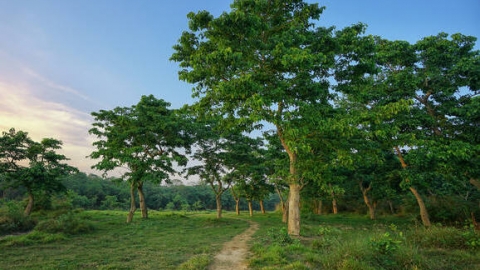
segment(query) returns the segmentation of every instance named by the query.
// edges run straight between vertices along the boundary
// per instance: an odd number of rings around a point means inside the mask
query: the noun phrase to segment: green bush
[[[453,248],[462,249],[477,249],[480,245],[480,235],[473,230],[473,228],[464,228],[446,227],[435,225],[428,228],[418,228],[410,232],[411,235],[409,237],[410,241],[422,247],[427,248],[442,248],[449,249]]]
[[[73,235],[82,233],[86,233],[90,232],[94,230],[94,226],[88,221],[81,218],[73,212],[70,211],[57,217],[42,221],[34,229],[41,232],[52,233],[62,233],[68,235]]]
[[[30,216],[25,216],[22,207],[19,202],[9,201],[4,203],[4,204],[0,209],[0,235],[11,234],[9,233],[25,232],[31,230],[35,227],[36,223]]]

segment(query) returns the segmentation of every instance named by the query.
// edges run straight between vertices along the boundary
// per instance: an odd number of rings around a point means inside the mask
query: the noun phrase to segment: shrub
[[[63,233],[69,235],[73,235],[83,233],[87,233],[93,231],[94,229],[93,225],[89,222],[79,217],[74,213],[74,212],[70,211],[57,217],[46,220],[39,223],[35,228],[35,230],[43,232],[52,233]]]
[[[4,204],[4,206],[0,208],[0,235],[11,234],[9,233],[25,232],[30,230],[34,228],[36,224],[35,220],[34,220],[29,216],[24,216],[22,207],[19,202],[9,201]]]

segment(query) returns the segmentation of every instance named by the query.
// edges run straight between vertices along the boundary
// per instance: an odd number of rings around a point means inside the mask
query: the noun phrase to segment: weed
[[[207,254],[199,254],[201,255],[196,255],[192,257],[187,261],[181,264],[178,268],[178,270],[196,270],[207,269],[207,268],[211,261],[210,256]]]
[[[76,235],[76,234],[92,232],[94,230],[94,226],[89,221],[82,219],[72,211],[70,211],[55,218],[42,221],[35,227],[35,230],[43,232],[52,233],[63,233],[69,235]]]
[[[0,209],[0,235],[4,235],[12,233],[25,232],[30,230],[34,228],[37,222],[29,216],[25,216],[22,209],[21,205],[17,202],[11,201],[7,201]]]

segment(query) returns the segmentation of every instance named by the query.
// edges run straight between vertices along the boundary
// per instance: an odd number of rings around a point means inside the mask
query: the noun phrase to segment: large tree
[[[0,174],[2,174],[9,186],[26,188],[28,196],[28,202],[24,212],[25,215],[30,215],[33,208],[36,196],[41,195],[49,196],[56,192],[64,191],[66,189],[59,178],[79,170],[65,163],[69,158],[56,152],[62,147],[62,142],[56,139],[50,138],[45,138],[38,142],[33,141],[28,135],[28,133],[23,131],[17,131],[12,128],[7,132],[3,132],[0,138]]]
[[[287,179],[290,190],[289,201],[288,232],[292,235],[300,235],[300,192],[302,184],[296,168],[300,162],[298,158],[299,152],[308,149],[299,137],[308,134],[308,120],[322,118],[323,107],[330,107],[328,73],[334,62],[332,28],[315,27],[315,23],[319,18],[323,10],[318,4],[309,4],[300,0],[235,0],[231,6],[231,11],[215,18],[207,11],[188,14],[190,30],[183,33],[171,58],[179,63],[182,69],[179,73],[180,79],[196,85],[192,96],[200,98],[195,106],[206,115],[221,115],[227,127],[240,127],[248,131],[265,122],[275,125],[278,138],[289,157],[289,174]]]
[[[130,183],[131,207],[127,219],[127,223],[131,221],[136,210],[135,189],[137,189],[143,218],[148,218],[148,214],[144,196],[143,185],[146,180],[158,183],[169,180],[176,172],[174,165],[183,166],[188,162],[184,152],[189,150],[190,138],[188,129],[190,122],[177,110],[169,109],[170,104],[162,99],[157,99],[152,95],[142,97],[138,104],[130,107],[117,107],[112,110],[103,110],[91,113],[96,118],[90,133],[97,136],[98,140],[92,144],[98,149],[90,154],[91,158],[101,160],[92,167],[105,172],[116,170]]]
[[[442,33],[435,36],[427,37],[413,44],[403,41],[391,41],[371,36],[358,39],[339,62],[336,75],[341,90],[351,102],[349,107],[358,116],[362,116],[364,120],[358,123],[370,130],[370,136],[388,145],[397,156],[398,163],[403,169],[403,180],[401,185],[412,192],[419,206],[421,219],[425,226],[430,226],[430,218],[421,192],[429,189],[431,193],[435,186],[443,185],[452,187],[478,176],[479,172],[477,164],[479,151],[478,142],[479,127],[470,109],[475,108],[475,94],[480,88],[480,62],[479,51],[473,50],[476,38],[458,34],[450,35]]]

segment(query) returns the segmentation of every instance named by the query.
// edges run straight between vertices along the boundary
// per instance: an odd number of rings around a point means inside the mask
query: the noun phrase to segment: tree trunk
[[[235,205],[236,211],[237,216],[240,215],[240,211],[239,206],[240,200],[239,198],[235,198],[236,206]]]
[[[142,218],[147,219],[148,217],[148,210],[146,205],[145,196],[143,190],[143,183],[139,183],[137,187],[139,200],[139,203],[142,214]]]
[[[289,235],[298,236],[300,235],[300,192],[301,188],[299,184],[295,183],[289,184],[290,188],[289,205],[288,218],[288,233]]]
[[[216,197],[217,214],[217,219],[218,219],[222,218],[222,207],[221,194],[216,194],[216,195],[215,199]]]
[[[130,196],[131,202],[131,206],[129,212],[127,216],[127,223],[130,223],[133,219],[134,214],[136,210],[135,193],[135,184],[132,183],[130,187],[130,192],[131,198]]]
[[[287,206],[288,200],[286,201],[284,200],[281,192],[277,185],[275,183],[275,189],[279,197],[282,209],[282,221],[283,223],[287,223],[288,217],[287,213],[288,211]]]
[[[427,209],[423,200],[418,192],[415,188],[411,187],[410,186],[410,190],[414,195],[416,199],[420,209],[420,214],[422,222],[424,226],[429,227],[431,226],[431,224],[428,213]]]
[[[415,188],[411,187],[410,186],[410,190],[414,195],[416,199],[420,209],[420,214],[422,221],[423,225],[427,227],[430,227],[431,225],[427,209],[423,200],[418,192]],[[404,159],[402,154],[398,146],[397,145],[394,149],[396,150],[397,156],[398,156],[403,169],[406,169],[408,166]]]
[[[338,214],[338,210],[337,201],[335,197],[332,199],[332,202],[333,214]]]
[[[371,202],[369,196],[368,198],[368,193],[371,189],[372,188],[371,183],[369,184],[368,188],[364,188],[362,182],[359,183],[359,184],[363,197],[364,201],[367,206],[369,210],[369,215],[371,220],[375,220],[376,217],[375,212],[376,204]]]
[[[31,213],[33,208],[34,202],[34,198],[33,194],[29,189],[28,194],[28,202],[26,207],[24,211],[24,215],[26,216],[29,216]]]
[[[282,221],[283,223],[287,223],[288,221],[288,215],[289,209],[288,200],[283,204],[282,205],[283,212],[282,215]]]
[[[314,214],[321,215],[322,213],[322,200],[315,200],[317,199],[313,200],[313,210]]]
[[[253,216],[253,212],[252,201],[250,200],[248,200],[248,205],[250,218],[251,217]]]
[[[287,153],[289,157],[289,189],[288,218],[288,235],[299,236],[300,234],[300,191],[301,189],[300,180],[298,177],[296,169],[297,158],[297,154],[289,147],[285,140],[282,127],[277,126],[277,133],[279,137],[281,143],[283,147]],[[278,109],[281,110],[283,109],[283,105],[281,102]]]
[[[395,212],[392,201],[390,200],[387,201],[387,202],[389,205],[390,210],[392,215],[396,214],[395,213]]]
[[[260,210],[261,208],[261,213],[263,214],[267,213],[265,211],[263,200],[259,200]]]
[[[480,190],[480,181],[472,178],[468,181],[473,185],[479,190]]]

